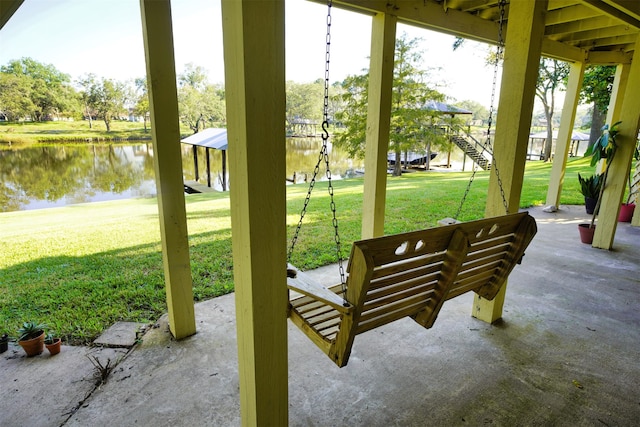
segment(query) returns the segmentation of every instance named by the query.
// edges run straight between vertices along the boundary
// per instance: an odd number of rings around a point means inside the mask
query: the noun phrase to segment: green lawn
[[[154,322],[166,309],[156,199],[132,199],[30,211],[0,213],[0,330],[14,335],[21,322],[31,320],[46,324],[70,343],[87,343],[116,321]],[[195,300],[203,300],[233,291],[230,211],[228,193],[190,194],[186,199]],[[454,216],[471,173],[445,172],[417,173],[388,179],[386,234],[434,226],[439,218]],[[292,262],[305,270],[334,262],[335,248],[326,183],[317,183]],[[343,257],[348,257],[350,246],[360,233],[363,179],[352,179],[334,182]],[[544,204],[551,165],[540,162],[528,162],[520,207]],[[464,220],[479,218],[483,215],[489,173],[478,172],[460,218]],[[584,158],[569,161],[563,188],[562,204],[583,204],[583,199],[578,190],[577,172],[592,173],[591,169]],[[307,190],[304,184],[287,186],[288,212],[287,220],[289,237],[293,233]]]
[[[85,120],[75,121],[17,122],[0,122],[0,144],[26,144],[39,143],[43,144],[74,141],[81,142],[92,142],[130,140],[142,140],[151,139],[151,130],[148,122],[146,132],[143,123],[115,120],[111,122],[111,131],[107,133],[105,123],[100,120],[94,120],[90,129],[89,122]],[[188,128],[182,127],[181,135],[186,136],[192,133]]]

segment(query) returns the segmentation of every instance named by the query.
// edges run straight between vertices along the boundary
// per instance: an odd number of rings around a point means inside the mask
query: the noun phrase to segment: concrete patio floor
[[[426,331],[408,318],[358,336],[348,366],[340,370],[293,326],[289,323],[289,419],[292,426],[638,426],[640,421],[640,228],[619,223],[613,251],[598,250],[580,243],[576,224],[585,220],[584,207],[562,206],[558,213],[545,213],[539,208],[530,209],[540,228],[524,259],[511,275],[502,320],[492,326],[470,317],[473,295],[465,295],[446,303],[434,327]],[[131,351],[66,346],[58,356],[24,357],[21,349],[13,347],[0,356],[0,426],[236,426],[240,424],[234,294],[196,304],[197,335],[177,342],[169,337],[165,315]],[[86,353],[106,363],[107,359],[119,361],[106,383],[95,389],[95,369]],[[312,273],[333,283],[337,270],[332,265]]]

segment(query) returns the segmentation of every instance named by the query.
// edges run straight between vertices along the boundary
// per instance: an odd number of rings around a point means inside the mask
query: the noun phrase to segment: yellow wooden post
[[[618,215],[626,187],[640,124],[640,73],[640,62],[639,58],[634,58],[630,67],[619,116],[620,125],[617,140],[618,147],[617,152],[609,167],[609,171],[602,199],[593,241],[593,248],[612,249],[617,223]],[[640,38],[636,43],[636,51],[640,50]]]
[[[373,16],[369,84],[369,93],[366,136],[365,165],[364,191],[362,229],[362,238],[370,238],[383,235],[386,194],[387,162],[387,156],[389,140],[391,105],[397,17],[380,13]]]
[[[186,215],[183,183],[176,81],[170,5],[169,0],[140,0],[141,9],[150,107],[156,183],[157,188],[166,293],[170,330],[177,339],[189,336],[196,332]]]
[[[504,56],[502,81],[499,101],[496,131],[494,145],[494,159],[487,198],[486,217],[496,216],[505,214],[499,183],[496,174],[498,170],[510,214],[518,211],[524,173],[524,169],[531,122],[544,28],[544,17],[547,7],[547,0],[519,0],[510,4]],[[506,283],[493,301],[489,301],[476,295],[471,315],[490,324],[501,317],[506,289]]]
[[[616,70],[606,117],[605,124],[612,125],[619,120],[621,110],[624,98],[624,94],[628,80],[629,72],[632,64],[618,64]],[[596,166],[595,172],[599,174],[603,173],[606,167],[606,160],[601,160]]]
[[[631,67],[631,64],[617,64],[613,85],[611,91],[611,95],[609,105],[607,110],[606,123],[611,124],[617,122],[620,115],[624,98],[623,94],[625,93],[626,88]]]
[[[286,252],[285,135],[285,110],[284,1],[222,0],[222,8],[229,151],[230,190],[239,372],[241,418],[243,426],[286,426],[288,421],[287,324]]]
[[[579,100],[580,90],[585,68],[584,63],[572,63],[570,66],[570,71],[558,134],[548,190],[546,201],[546,205],[553,206],[557,208],[560,204],[560,200],[570,142],[576,114],[576,110]]]

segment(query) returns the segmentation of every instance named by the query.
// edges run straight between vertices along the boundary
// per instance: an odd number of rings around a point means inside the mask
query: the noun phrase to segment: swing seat
[[[343,305],[343,296],[340,284],[327,288],[315,283],[302,273],[288,280],[288,288],[303,295],[290,298],[288,317],[341,368],[347,364],[353,343],[356,335],[408,316],[424,327],[431,328],[444,302],[472,290],[489,301],[494,298],[517,263],[521,262],[525,250],[537,232],[535,220],[526,212],[480,220],[358,241],[353,244],[347,269],[346,296],[347,305]]]

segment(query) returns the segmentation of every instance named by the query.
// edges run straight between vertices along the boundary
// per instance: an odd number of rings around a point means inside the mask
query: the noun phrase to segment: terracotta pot
[[[628,203],[623,203],[621,206],[618,219],[619,222],[631,222],[632,217],[633,217],[635,206],[636,205],[632,203],[626,204]]]
[[[61,340],[60,338],[56,338],[52,344],[45,344],[46,347],[52,356],[57,354],[60,352],[61,348]]]
[[[20,346],[24,349],[28,357],[36,356],[42,353],[44,349],[44,339],[45,335],[43,331],[38,337],[32,339],[20,341],[18,342]]]
[[[595,231],[596,226],[590,227],[590,224],[578,224],[581,242],[587,244],[592,244],[593,240],[593,236]]]

